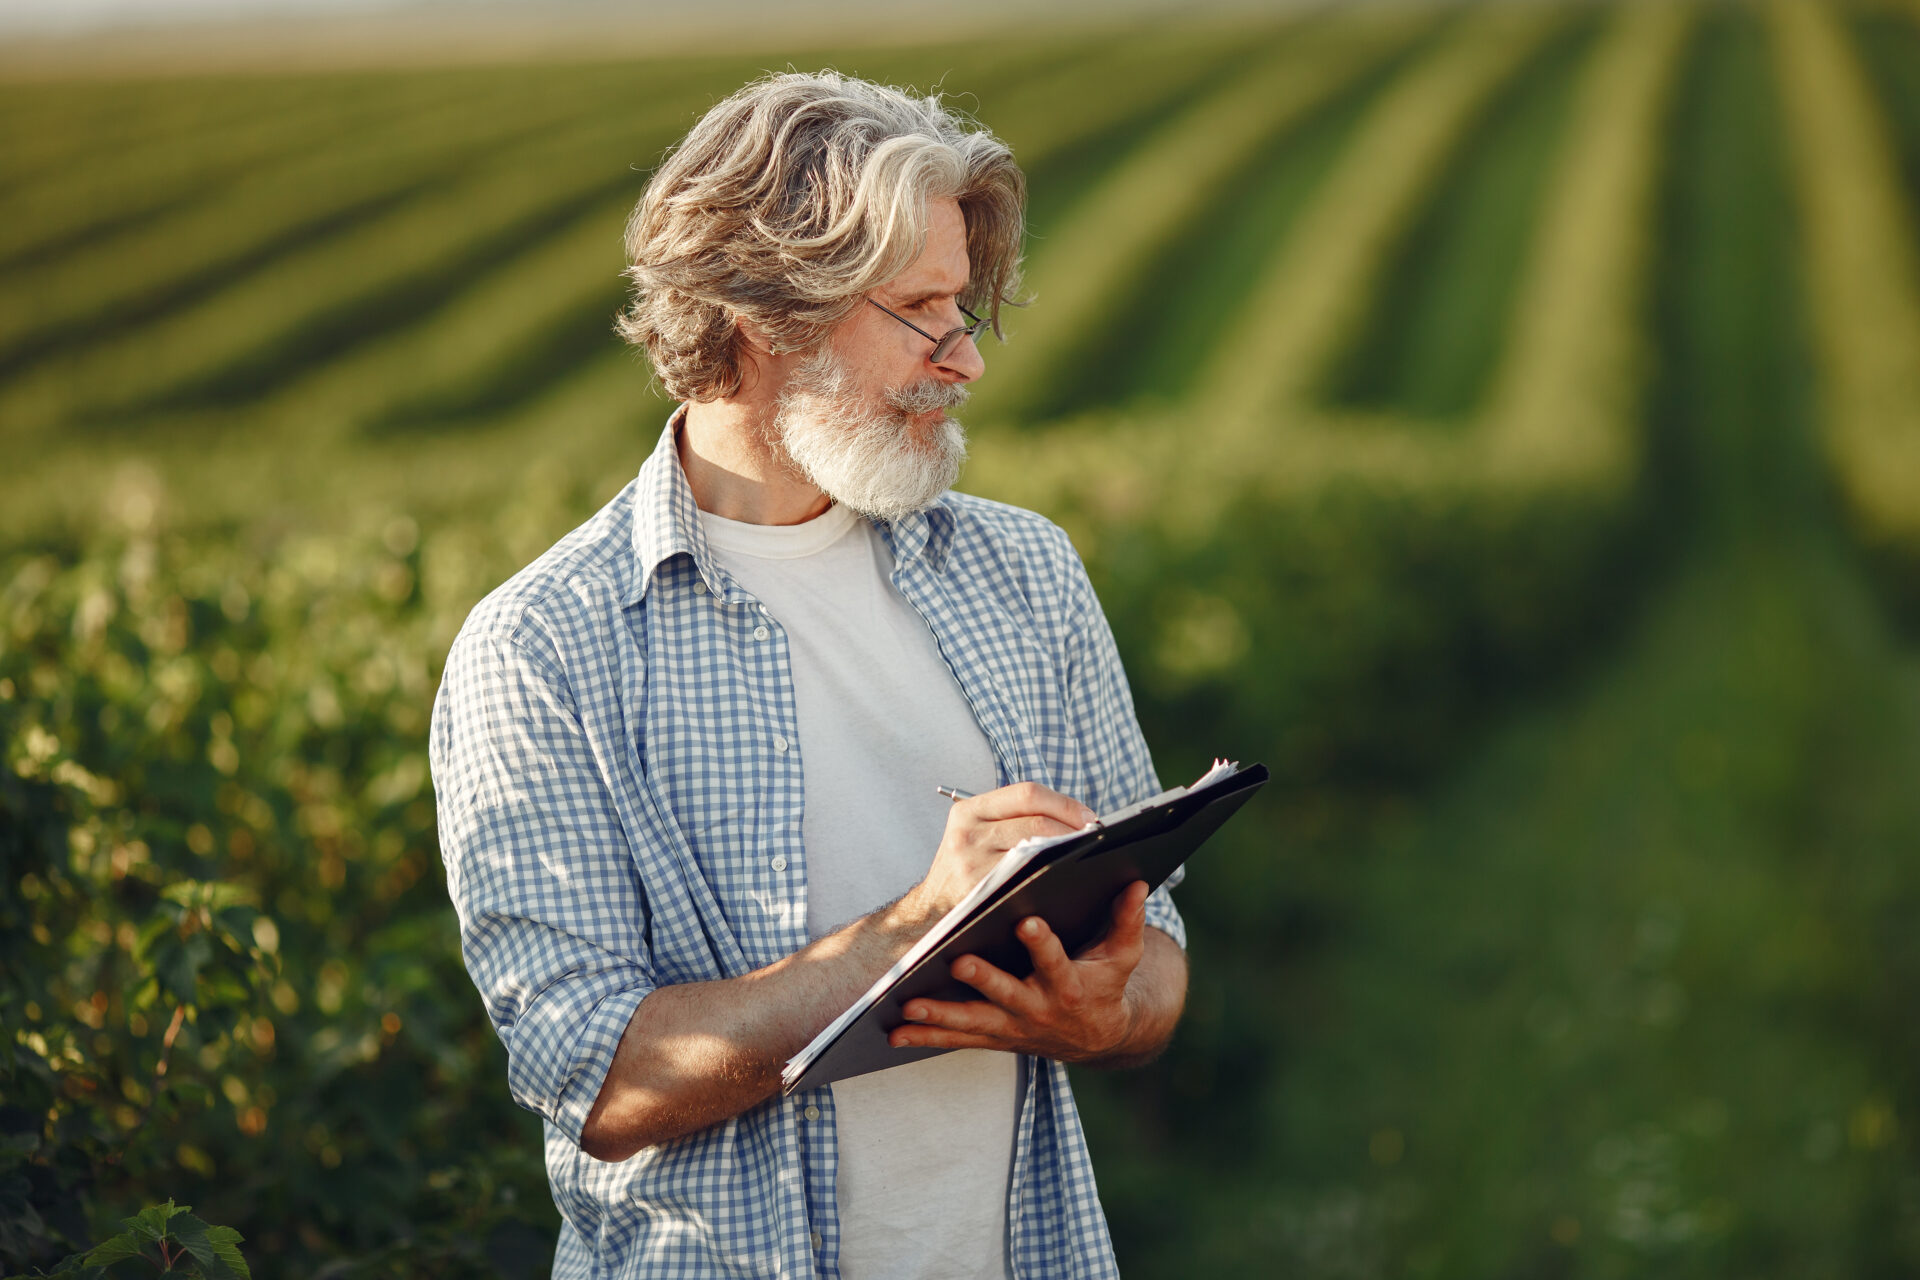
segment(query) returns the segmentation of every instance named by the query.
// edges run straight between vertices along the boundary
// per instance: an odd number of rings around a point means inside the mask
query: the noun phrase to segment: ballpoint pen
[[[936,792],[940,795],[944,796],[955,802],[965,799],[973,798],[973,793],[964,790],[942,786],[936,786]]]

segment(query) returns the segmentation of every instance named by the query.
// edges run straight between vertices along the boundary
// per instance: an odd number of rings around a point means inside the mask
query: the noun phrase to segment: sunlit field
[[[555,1230],[536,1120],[509,1102],[503,1056],[462,969],[437,851],[424,736],[442,659],[468,608],[630,480],[671,408],[615,335],[623,223],[652,166],[708,105],[767,68],[825,66],[944,93],[1013,145],[1031,180],[1030,306],[1012,313],[969,407],[968,490],[1043,510],[1071,532],[1103,596],[1164,781],[1188,781],[1216,754],[1269,763],[1277,783],[1189,869],[1192,997],[1173,1049],[1145,1071],[1075,1077],[1123,1271],[1131,1277],[1889,1277],[1920,1273],[1920,187],[1920,3],[1374,5],[939,45],[287,75],[0,81],[0,898],[0,1271],[48,1265],[168,1196],[241,1233],[256,1276],[544,1276]]]

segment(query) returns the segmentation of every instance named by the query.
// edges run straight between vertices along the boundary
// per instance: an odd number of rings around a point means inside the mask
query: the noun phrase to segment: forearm
[[[936,920],[938,915],[911,894],[775,963],[740,978],[663,986],[643,998],[628,1025],[581,1136],[581,1148],[597,1159],[615,1161],[738,1115],[779,1092],[783,1064],[857,997]]]
[[[1123,1039],[1109,1051],[1087,1061],[1086,1065],[1104,1068],[1128,1068],[1146,1064],[1158,1056],[1169,1043],[1183,1011],[1188,981],[1188,967],[1185,952],[1173,939],[1156,927],[1148,927],[1144,932],[1141,960],[1130,975],[1124,999],[1128,1014],[1128,1027]]]

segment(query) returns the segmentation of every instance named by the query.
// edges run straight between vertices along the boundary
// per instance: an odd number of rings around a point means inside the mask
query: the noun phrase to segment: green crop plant
[[[402,114],[382,127],[327,144],[329,125],[354,129],[357,120],[300,119],[305,138],[282,138],[281,154],[251,167],[242,180],[226,187],[217,180],[224,157],[222,136],[158,148],[145,164],[150,173],[106,174],[89,167],[78,171],[84,181],[45,185],[43,198],[30,204],[16,223],[41,221],[63,231],[102,205],[110,215],[145,198],[162,200],[161,212],[17,269],[0,299],[0,360],[20,364],[19,348],[82,344],[109,336],[130,316],[149,323],[181,299],[221,287],[249,268],[387,208],[564,122],[582,109],[571,95],[533,104],[457,101]],[[176,185],[197,191],[199,197],[168,205]],[[148,179],[169,175],[157,198]],[[405,107],[405,98],[379,103],[391,111]]]
[[[513,1170],[448,1161],[445,1138],[461,1124],[526,1125],[502,1101],[485,1122],[461,1097],[498,1052],[488,1031],[441,998],[460,975],[435,859],[423,744],[438,655],[457,624],[471,584],[453,547],[427,565],[415,526],[399,519],[368,535],[285,540],[268,557],[215,540],[155,536],[139,503],[109,508],[114,521],[77,560],[9,555],[0,574],[0,866],[9,891],[0,897],[0,1088],[6,1093],[0,1195],[28,1194],[30,1215],[9,1198],[7,1260],[50,1259],[86,1244],[89,1206],[147,1201],[146,1187],[200,1205],[211,1222],[260,1213],[278,1225],[246,1231],[263,1256],[383,1248],[411,1256],[415,1274],[473,1274],[454,1265],[488,1247],[486,1223],[518,1218],[510,1200],[539,1188],[537,1130]]]
[[[244,401],[278,381],[287,367],[311,360],[319,349],[349,347],[399,311],[430,307],[500,256],[540,242],[618,190],[638,187],[622,145],[633,138],[631,122],[616,117],[593,129],[574,131],[561,146],[546,138],[509,148],[476,173],[456,179],[310,247],[277,259],[209,298],[123,338],[107,340],[20,382],[0,396],[0,408],[18,429],[149,409],[190,409]]]
[[[1481,95],[1520,58],[1466,39],[1433,55],[1424,72],[1457,109],[1444,133],[1409,89],[1378,104],[1345,155],[1368,154],[1368,180],[1334,171],[1277,255],[1283,265],[1224,330],[1261,325],[1297,335],[1293,347],[1233,347],[1247,370],[1220,368],[1229,399],[1200,394],[1177,410],[1102,411],[984,451],[972,475],[985,491],[1056,513],[1075,535],[1126,629],[1155,638],[1145,675],[1157,703],[1180,708],[1165,725],[1231,722],[1287,766],[1312,776],[1362,758],[1394,771],[1440,748],[1442,726],[1475,696],[1439,672],[1450,662],[1528,667],[1589,629],[1626,578],[1615,570],[1643,540],[1637,395],[1645,376],[1639,340],[1660,129],[1692,13],[1680,6],[1630,5],[1614,13],[1581,75],[1559,163],[1544,193],[1501,354],[1482,405],[1449,429],[1398,414],[1339,412],[1309,399],[1338,348],[1293,313],[1335,295],[1333,275],[1361,297],[1420,189],[1406,174],[1441,162],[1387,148],[1387,140],[1446,147],[1467,124],[1468,83]],[[1559,15],[1507,10],[1481,20],[1513,23],[1513,42],[1535,50]],[[1413,653],[1426,654],[1429,704],[1392,693]],[[1385,171],[1397,175],[1402,203],[1389,209],[1361,201]],[[1386,698],[1399,709],[1393,741],[1377,738]],[[1340,320],[1321,314],[1322,325],[1351,325],[1358,303],[1340,302]]]
[[[1835,16],[1825,7],[1782,0],[1767,9],[1792,151],[1794,184],[1804,228],[1804,268],[1822,380],[1822,421],[1829,462],[1858,536],[1872,548],[1912,564],[1920,557],[1920,256],[1915,253],[1916,200],[1903,186],[1881,114],[1868,92],[1862,68]]]
[[[1277,30],[1288,30],[1292,24],[1284,21],[1276,29],[1264,24],[1249,31],[1237,24],[1222,29],[1212,25],[1164,31],[1160,40],[1144,41],[1133,33],[1075,42],[1070,52],[1027,66],[996,60],[962,85],[937,81],[949,105],[976,115],[1014,148],[1031,182],[1042,188],[1056,186],[1067,157],[1117,127],[1131,140],[1144,127],[1139,120],[1158,118],[1204,88],[1250,48],[1261,48]],[[979,83],[990,75],[992,85]]]
[[[1471,424],[1449,435],[1391,415],[1339,415],[1305,400],[1329,354],[1327,338],[1295,329],[1299,342],[1235,348],[1235,359],[1221,358],[1221,395],[1196,404],[1200,430],[1165,427],[1155,417],[1134,420],[1117,448],[1092,424],[1062,428],[993,472],[996,484],[1014,484],[1015,473],[1079,488],[1097,506],[1102,492],[1128,514],[1146,477],[1168,486],[1189,473],[1197,487],[1253,486],[1269,500],[1308,494],[1343,477],[1420,487],[1496,487],[1513,491],[1569,483],[1619,494],[1634,475],[1634,391],[1644,373],[1638,339],[1649,235],[1647,224],[1663,109],[1691,15],[1684,5],[1623,7],[1584,75],[1559,171],[1551,181],[1490,393]],[[1335,177],[1280,253],[1297,271],[1284,271],[1229,325],[1304,310],[1333,291],[1325,272],[1359,287],[1384,246],[1377,241],[1362,258],[1353,242],[1375,239],[1366,221],[1389,219],[1404,226],[1405,209],[1363,209]],[[1247,403],[1270,406],[1255,416]]]
[[[1550,186],[1508,328],[1508,341],[1485,403],[1466,427],[1446,434],[1387,414],[1344,414],[1323,410],[1307,398],[1331,354],[1326,332],[1356,304],[1335,301],[1339,286],[1361,292],[1387,241],[1377,222],[1405,225],[1410,189],[1395,208],[1363,199],[1361,179],[1330,178],[1317,207],[1303,215],[1265,289],[1225,327],[1234,332],[1261,317],[1281,317],[1267,343],[1235,345],[1208,386],[1224,387],[1181,415],[1201,425],[1179,429],[1152,415],[1118,427],[1069,423],[1026,446],[1005,449],[1006,466],[988,462],[995,486],[1041,490],[1063,485],[1096,510],[1106,501],[1117,515],[1133,515],[1148,483],[1182,499],[1169,505],[1193,513],[1193,537],[1205,536],[1207,503],[1184,499],[1247,485],[1271,501],[1307,494],[1346,478],[1397,484],[1410,490],[1494,487],[1517,492],[1563,482],[1619,495],[1635,476],[1634,394],[1643,373],[1637,335],[1649,237],[1647,222],[1664,104],[1691,16],[1684,6],[1623,6],[1585,73],[1559,169]],[[1383,138],[1437,140],[1411,126],[1419,101],[1411,96],[1379,107],[1381,130],[1354,146],[1372,152],[1368,171],[1396,171],[1389,160],[1418,158],[1373,150]],[[1286,316],[1313,313],[1322,327]]]
[[[1480,121],[1457,145],[1441,180],[1401,236],[1379,275],[1381,286],[1370,298],[1363,323],[1321,380],[1315,401],[1330,409],[1382,410],[1435,421],[1437,430],[1461,421],[1481,404],[1504,343],[1510,311],[1541,209],[1542,197],[1559,157],[1580,77],[1604,24],[1602,10],[1588,9],[1560,28],[1479,110]]]
[[[456,93],[439,77],[421,77],[341,100],[308,84],[283,97],[244,111],[225,103],[213,121],[173,120],[162,145],[132,128],[137,137],[94,149],[56,127],[42,131],[22,122],[15,125],[44,140],[57,140],[64,163],[46,174],[17,177],[0,226],[0,263],[55,258],[64,245],[101,241],[114,231],[215,196],[225,199],[234,183],[298,177],[285,171],[320,152],[333,161],[372,145],[383,148],[397,142],[394,126],[418,127],[452,147],[462,131],[502,124],[488,111],[484,89],[471,84]],[[203,86],[182,98],[203,103],[215,93]],[[86,149],[88,163],[72,164],[73,151]],[[155,112],[164,122],[174,113]]]
[[[621,248],[616,229],[634,197],[625,191],[587,211],[566,228],[486,273],[434,315],[430,324],[408,328],[385,342],[362,344],[339,358],[293,379],[248,407],[249,415],[338,433],[399,426],[461,414],[461,405],[472,406],[466,416],[499,414],[512,401],[501,393],[501,374],[553,344],[542,339],[557,328],[565,337],[584,330],[606,344],[613,343],[612,320],[621,299]],[[578,342],[560,344],[564,354],[593,351]]]
[[[496,417],[613,349],[612,320],[624,297],[620,230],[635,193],[625,190],[576,218],[569,226],[483,274],[424,323],[405,329],[386,342],[362,345],[248,404],[248,415],[305,431],[404,430],[440,422]],[[1016,63],[976,80],[978,91],[997,97],[1000,86],[1015,84],[1025,70]],[[631,149],[650,158],[671,142],[670,131],[658,130]],[[1052,93],[1091,88],[1046,74]],[[1210,41],[1200,48],[1218,55]]]
[[[1389,9],[1327,28],[1282,29],[1268,52],[1141,139],[1076,205],[1078,213],[1057,233],[1038,245],[1028,286],[1044,310],[1011,321],[1021,339],[995,355],[994,378],[984,385],[979,413],[984,417],[1019,415],[1060,379],[1062,366],[1124,300],[1126,289],[1202,209],[1230,194],[1225,188],[1253,150],[1291,125],[1428,26],[1432,15]]]
[[[1238,418],[1262,418],[1313,393],[1327,364],[1351,335],[1390,250],[1490,96],[1568,16],[1560,9],[1491,6],[1474,11],[1444,45],[1402,77],[1368,117],[1314,206],[1303,213],[1288,240],[1275,257],[1204,378],[1216,411]]]
[[[499,94],[480,106],[461,101],[414,113],[372,137],[264,171],[240,186],[17,275],[0,301],[0,367],[19,372],[0,393],[0,411],[12,433],[42,430],[61,423],[218,408],[281,392],[297,367],[407,324],[430,345],[448,345],[424,320],[462,292],[470,273],[475,278],[595,216],[609,245],[618,245],[619,200],[595,205],[595,196],[624,190],[629,203],[649,166],[687,120],[687,100],[736,76],[738,67],[698,60],[659,68],[636,103],[623,100],[633,78],[621,68],[582,76],[545,70],[519,94]],[[989,93],[1026,75],[1047,79],[1062,55],[1044,44],[1039,53],[1009,58],[971,83]],[[554,281],[562,295],[604,287],[606,273],[589,267],[588,274]],[[196,161],[190,144],[174,161],[190,171]]]

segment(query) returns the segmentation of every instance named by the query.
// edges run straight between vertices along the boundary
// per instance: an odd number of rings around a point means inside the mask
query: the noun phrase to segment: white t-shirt
[[[700,513],[710,548],[724,569],[763,604],[785,633],[795,698],[803,780],[808,932],[814,939],[893,900],[922,880],[942,837],[950,802],[934,792],[939,784],[980,793],[997,785],[993,752],[924,620],[891,584],[892,554],[872,524],[837,505],[816,519],[794,526],[751,525]],[[1006,1275],[1006,1203],[1018,1104],[1019,1060],[1011,1054],[970,1049],[835,1083],[841,1271],[846,1279],[936,1277],[999,1279]]]

